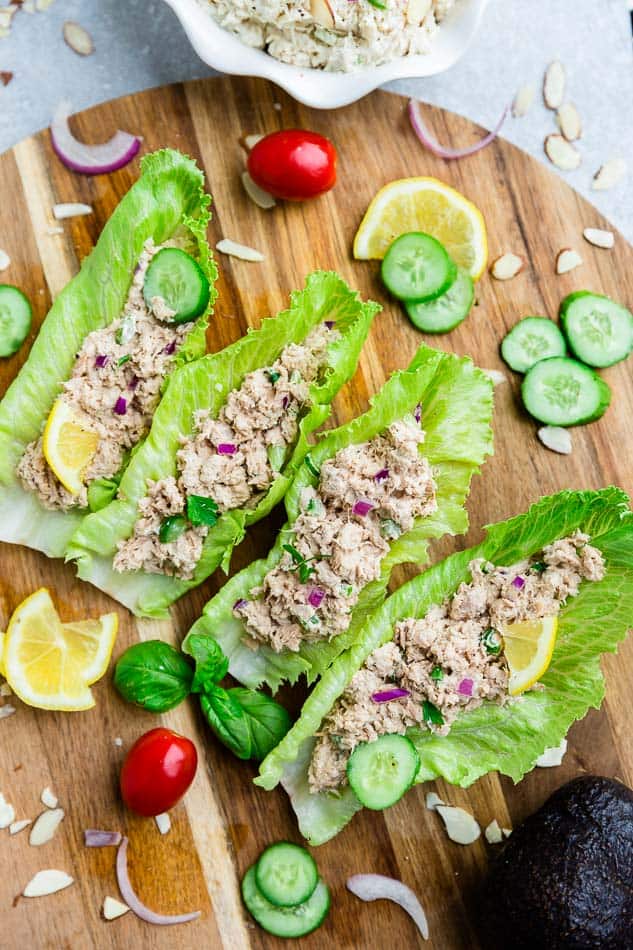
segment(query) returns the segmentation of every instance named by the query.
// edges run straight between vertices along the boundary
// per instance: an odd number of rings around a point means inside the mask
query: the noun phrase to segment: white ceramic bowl
[[[235,36],[218,25],[198,0],[165,0],[177,15],[194,49],[203,61],[220,72],[233,75],[255,76],[271,80],[299,101],[315,108],[330,109],[343,106],[359,99],[390,80],[412,77],[430,76],[447,70],[465,54],[477,32],[489,0],[460,0],[442,24],[434,39],[429,54],[404,57],[382,65],[351,73],[329,72],[317,69],[301,68],[280,62],[261,50],[249,47]]]

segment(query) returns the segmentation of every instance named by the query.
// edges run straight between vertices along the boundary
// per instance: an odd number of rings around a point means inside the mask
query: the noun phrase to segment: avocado
[[[515,830],[492,866],[484,886],[482,923],[484,947],[508,950],[633,950],[633,791],[618,781],[598,776],[583,776],[568,783],[555,792],[540,809]]]

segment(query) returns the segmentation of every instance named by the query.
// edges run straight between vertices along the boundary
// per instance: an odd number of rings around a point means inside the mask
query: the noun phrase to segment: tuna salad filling
[[[77,356],[70,379],[63,385],[61,399],[70,404],[81,427],[96,433],[99,439],[97,450],[83,478],[84,487],[77,496],[66,490],[49,467],[44,456],[41,438],[29,444],[17,468],[17,474],[26,489],[35,492],[44,508],[65,510],[88,505],[88,484],[96,478],[111,478],[118,473],[127,454],[148,432],[164,379],[169,372],[177,350],[191,328],[167,322],[173,315],[161,297],[152,298],[152,310],[146,305],[143,294],[145,275],[151,260],[164,247],[176,245],[172,240],[157,246],[149,239],[138,262],[122,315],[106,327],[88,334]]]
[[[282,61],[302,67],[322,68],[331,71],[348,71],[381,64],[402,56],[428,53],[439,25],[454,5],[455,0],[388,0],[384,7],[367,0],[218,0],[200,0],[221,26],[235,34],[247,45],[266,50],[272,56]]]
[[[405,619],[395,624],[394,639],[375,650],[356,674],[323,723],[309,767],[309,786],[312,793],[334,791],[347,783],[346,770],[349,757],[358,744],[372,741],[385,734],[404,734],[409,727],[425,727],[437,735],[446,735],[459,713],[479,707],[484,701],[502,704],[512,700],[508,691],[509,671],[504,656],[503,639],[499,631],[502,625],[556,615],[569,597],[577,596],[581,582],[602,580],[606,569],[601,551],[590,545],[588,536],[578,531],[569,537],[558,540],[530,559],[505,568],[480,559],[470,562],[471,583],[462,583],[454,596],[438,606],[433,606],[422,619]]]
[[[297,439],[301,417],[310,400],[310,385],[319,378],[328,365],[328,346],[341,335],[330,323],[323,323],[309,334],[302,344],[289,343],[270,367],[258,369],[246,375],[240,388],[230,392],[217,417],[213,418],[205,410],[196,412],[194,434],[184,439],[177,455],[177,475],[149,483],[147,495],[139,503],[139,516],[132,536],[120,543],[113,567],[119,572],[140,570],[191,579],[201,555],[205,538],[221,513],[236,509],[254,507],[270,487],[287,460]]]
[[[252,599],[237,602],[233,612],[242,622],[253,646],[264,643],[277,652],[284,650],[298,651],[302,643],[333,638],[348,629],[351,613],[363,588],[380,577],[382,560],[389,550],[389,542],[412,528],[416,518],[430,514],[436,510],[435,486],[430,465],[420,451],[425,435],[415,418],[411,416],[395,423],[371,441],[347,446],[322,465],[318,485],[304,489],[300,498],[301,512],[293,526],[293,543],[285,544],[282,559],[264,578],[263,584],[249,592]]]

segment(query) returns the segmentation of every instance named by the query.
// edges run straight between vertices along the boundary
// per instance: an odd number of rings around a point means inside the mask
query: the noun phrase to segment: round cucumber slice
[[[146,272],[143,289],[143,294],[147,307],[151,310],[154,297],[161,298],[174,313],[169,322],[177,324],[192,321],[202,314],[208,305],[210,297],[210,287],[206,276],[194,258],[179,248],[168,247],[160,250],[152,259]]]
[[[381,810],[395,804],[413,784],[420,765],[419,755],[414,745],[407,737],[396,734],[388,734],[380,737],[376,740],[358,745],[348,760],[347,775],[350,786],[358,799],[365,807],[375,810]]]
[[[32,310],[29,300],[21,290],[14,286],[0,284],[0,357],[9,357],[18,351],[30,331],[32,320]]]
[[[501,345],[501,353],[504,360],[511,369],[519,373],[527,373],[538,361],[557,356],[566,356],[566,349],[565,340],[558,326],[548,318],[537,316],[528,316],[518,322],[506,336]]]
[[[315,861],[306,849],[295,844],[287,842],[280,842],[270,846],[262,853],[255,866],[255,876],[258,889],[269,902],[277,906],[292,907],[307,901],[311,896],[316,888],[319,876]]]
[[[472,279],[466,271],[459,269],[456,279],[446,292],[436,299],[424,303],[405,301],[405,309],[413,325],[423,332],[430,333],[445,333],[453,329],[467,317],[471,310],[474,299],[474,284]]]
[[[251,866],[242,880],[242,895],[245,905],[258,924],[265,930],[275,936],[287,938],[294,938],[304,936],[319,927],[327,915],[330,907],[330,895],[327,886],[320,878],[314,891],[308,900],[294,907],[279,907],[269,902],[257,888],[255,866]]]
[[[457,268],[442,244],[430,235],[420,232],[410,232],[399,236],[389,247],[381,265],[381,276],[386,287],[394,296],[402,300],[423,302],[439,297],[452,285],[457,275]]]
[[[605,296],[585,291],[569,294],[562,302],[560,309],[561,322],[571,350],[576,357],[591,366],[598,367],[610,366],[628,357],[633,349],[633,314],[627,309]]]
[[[561,357],[554,357],[539,362],[527,373],[522,385],[522,397],[526,410],[536,419],[548,425],[561,426],[573,426],[597,420],[603,415],[611,401],[611,390],[604,380],[589,367],[573,359]]]

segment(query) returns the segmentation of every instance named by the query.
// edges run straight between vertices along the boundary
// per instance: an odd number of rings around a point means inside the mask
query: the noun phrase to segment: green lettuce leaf
[[[122,313],[136,265],[148,237],[159,244],[174,236],[185,239],[187,250],[197,258],[212,287],[209,309],[192,326],[178,353],[176,366],[205,354],[205,334],[211,307],[217,295],[214,286],[218,274],[206,240],[210,198],[204,191],[204,176],[193,160],[177,152],[165,149],[146,156],[141,163],[141,175],[113,212],[91,254],[82,261],[81,269],[57,297],[40,330],[28,358],[0,404],[0,540],[34,547],[52,557],[63,556],[68,542],[81,521],[85,511],[49,511],[40,504],[36,495],[23,489],[14,471],[27,445],[38,438],[64,381],[70,377],[77,353],[87,335],[108,325]]]
[[[429,539],[465,532],[469,521],[464,506],[471,479],[492,449],[490,423],[492,412],[492,387],[489,379],[469,361],[422,345],[407,370],[395,373],[372,400],[368,412],[345,425],[324,435],[310,452],[289,489],[285,499],[288,519],[268,557],[254,563],[232,578],[207,605],[191,632],[208,632],[215,636],[230,661],[230,672],[241,682],[253,688],[265,683],[275,692],[282,681],[294,682],[304,673],[310,683],[324,672],[334,659],[354,641],[364,621],[384,599],[392,570],[399,563],[425,561]],[[418,402],[422,407],[422,423],[427,436],[422,450],[433,467],[437,488],[438,509],[432,516],[418,519],[413,528],[391,544],[389,554],[383,559],[380,578],[364,589],[353,612],[349,630],[328,642],[303,644],[299,651],[276,653],[266,645],[254,650],[244,643],[244,626],[232,613],[235,601],[249,598],[251,589],[259,585],[268,572],[282,557],[284,544],[292,543],[294,522],[299,513],[301,491],[308,485],[316,485],[321,464],[347,445],[370,440],[395,421],[414,411]]]
[[[421,763],[417,783],[440,777],[464,788],[489,771],[498,771],[518,782],[545,749],[558,745],[573,723],[602,702],[605,686],[599,663],[602,653],[616,652],[618,643],[624,638],[633,618],[633,518],[627,494],[614,487],[599,491],[567,491],[541,499],[527,513],[487,528],[486,538],[479,546],[454,554],[398,589],[367,622],[355,645],[332,665],[308,698],[296,724],[262,764],[256,783],[270,790],[281,780],[288,790],[304,836],[315,845],[335,836],[361,806],[347,787],[340,796],[308,793],[307,770],[319,725],[372,651],[392,638],[395,622],[406,617],[423,617],[431,606],[451,597],[461,582],[470,580],[468,565],[473,558],[483,557],[499,565],[509,565],[540,551],[544,546],[579,529],[591,536],[591,543],[603,552],[607,574],[601,582],[586,582],[560,611],[557,640],[550,666],[541,681],[545,689],[526,692],[520,701],[503,707],[490,703],[459,716],[447,737],[434,736],[426,729],[412,728],[407,733],[418,749]]]
[[[305,289],[292,294],[289,309],[263,322],[262,326],[221,351],[198,360],[173,374],[167,391],[154,416],[151,430],[143,446],[136,452],[121,481],[119,497],[103,509],[86,517],[68,545],[67,557],[77,560],[79,576],[107,592],[140,616],[165,617],[168,607],[188,590],[201,584],[220,564],[227,572],[233,549],[241,541],[248,526],[264,518],[283,497],[308,450],[308,435],[328,417],[331,403],[340,388],[353,375],[364,340],[379,306],[373,302],[363,303],[336,273],[316,271],[307,278]],[[326,320],[335,320],[341,336],[328,347],[328,366],[322,378],[310,387],[310,408],[300,421],[298,440],[293,451],[269,489],[254,508],[223,512],[205,539],[202,556],[190,581],[144,572],[121,573],[113,571],[112,562],[119,541],[131,537],[137,517],[138,503],[146,494],[148,481],[176,475],[176,454],[182,438],[194,433],[194,413],[201,408],[217,414],[231,391],[240,387],[247,373],[272,364],[287,343],[303,341],[313,328]]]

